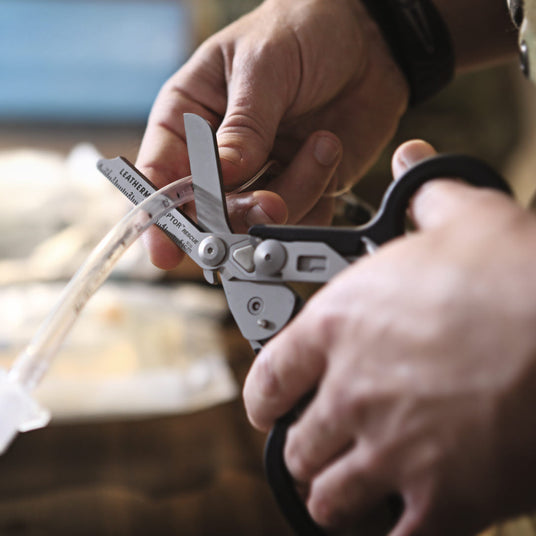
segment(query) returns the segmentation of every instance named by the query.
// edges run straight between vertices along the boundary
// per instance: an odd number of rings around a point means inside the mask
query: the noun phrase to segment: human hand
[[[407,104],[408,91],[405,79],[392,59],[377,27],[358,0],[327,1],[323,0],[266,0],[260,7],[207,40],[184,66],[163,87],[154,104],[136,164],[158,187],[189,174],[183,119],[184,112],[197,113],[209,121],[217,131],[224,183],[230,191],[255,174],[269,158],[276,159],[285,170],[262,191],[229,198],[229,210],[234,232],[243,232],[254,223],[329,223],[334,201],[328,194],[361,176],[392,135]],[[153,232],[148,235],[149,247],[153,262],[164,269],[174,267],[182,256],[162,233]]]
[[[498,519],[535,508],[536,496],[532,483],[536,469],[536,425],[534,415],[536,392],[536,336],[535,267],[536,219],[502,194],[442,179],[428,183],[417,193],[410,209],[418,232],[386,244],[370,257],[360,259],[319,291],[287,328],[267,344],[254,362],[243,391],[249,418],[256,427],[266,431],[307,393],[316,392],[299,420],[289,430],[285,450],[286,464],[296,481],[310,485],[306,504],[313,518],[324,527],[346,528],[392,493],[400,494],[406,508],[390,536],[471,534]],[[399,149],[393,159],[394,176],[434,151],[424,142],[412,142]]]

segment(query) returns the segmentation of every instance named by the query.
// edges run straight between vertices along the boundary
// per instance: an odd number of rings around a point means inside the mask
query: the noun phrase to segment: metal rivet
[[[263,311],[264,307],[264,301],[259,297],[253,297],[248,301],[247,308],[249,313],[253,315],[257,315],[261,313]]]

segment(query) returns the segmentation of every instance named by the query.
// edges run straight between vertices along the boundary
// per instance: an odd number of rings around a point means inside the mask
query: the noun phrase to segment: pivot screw
[[[213,236],[209,236],[202,241],[199,245],[198,251],[200,259],[206,265],[213,267],[221,263],[225,257],[226,249],[224,242],[220,239]]]

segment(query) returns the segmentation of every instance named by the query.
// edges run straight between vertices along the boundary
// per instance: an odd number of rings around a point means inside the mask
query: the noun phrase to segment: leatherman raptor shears
[[[219,159],[215,136],[208,122],[196,115],[186,114],[184,118],[197,218],[196,223],[176,208],[157,223],[203,270],[206,278],[212,285],[221,282],[232,314],[241,332],[256,352],[271,338],[283,329],[300,308],[300,297],[286,282],[324,283],[361,256],[372,252],[379,246],[405,232],[405,216],[411,197],[424,182],[439,177],[461,178],[476,186],[487,187],[510,193],[509,188],[500,176],[482,162],[466,156],[438,156],[419,164],[390,186],[375,217],[365,226],[344,228],[332,227],[326,228],[289,226],[253,226],[247,234],[233,234],[228,220]],[[283,459],[283,450],[287,429],[298,415],[292,411],[278,422],[268,438],[265,454],[267,478],[281,509],[296,532],[302,535],[324,534],[322,529],[313,522],[297,492]],[[124,158],[99,161],[98,168],[136,205],[157,189]],[[400,513],[398,507],[392,507],[394,518]]]

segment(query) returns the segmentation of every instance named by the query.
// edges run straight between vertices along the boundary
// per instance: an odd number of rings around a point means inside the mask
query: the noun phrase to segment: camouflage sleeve
[[[521,66],[524,74],[534,82],[536,81],[536,36],[535,32],[536,26],[536,0],[507,0],[509,10],[512,21],[519,31],[518,41],[519,45]]]

